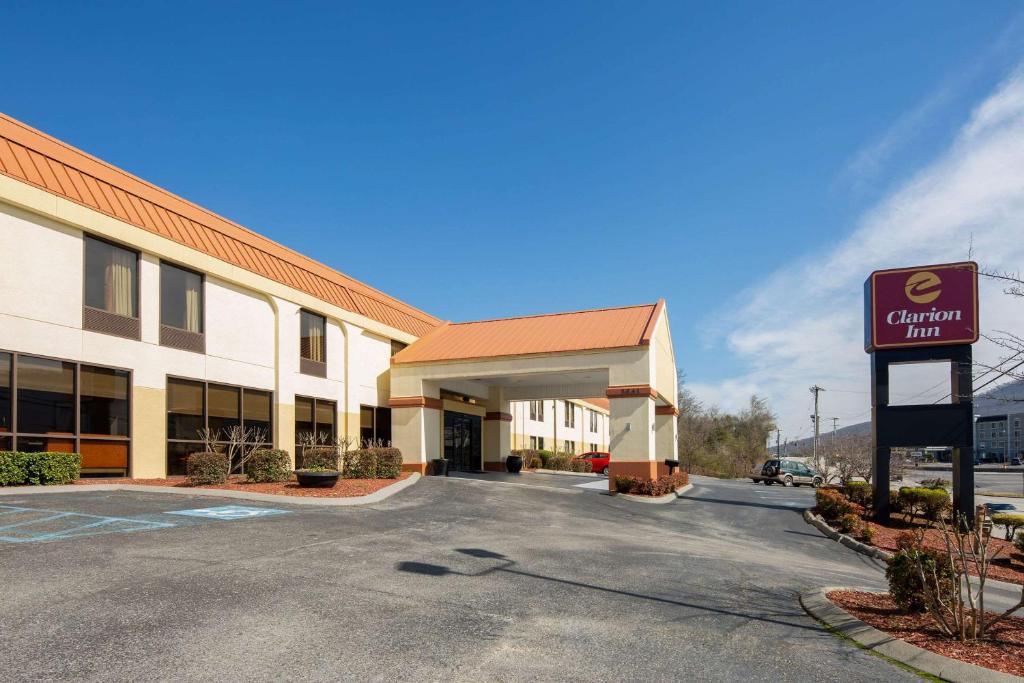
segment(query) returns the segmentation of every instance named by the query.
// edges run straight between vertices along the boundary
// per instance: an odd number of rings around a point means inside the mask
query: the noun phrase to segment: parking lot
[[[911,680],[908,674],[833,637],[806,616],[795,600],[799,591],[826,585],[883,586],[878,564],[822,538],[802,521],[799,508],[812,491],[698,479],[686,498],[666,505],[644,505],[611,496],[430,477],[376,506],[328,509],[255,504],[243,506],[277,513],[209,512],[240,501],[124,492],[56,494],[5,498],[2,504],[35,510],[27,532],[45,515],[63,515],[78,531],[35,529],[63,536],[0,543],[0,625],[5,641],[0,663],[9,680],[262,680],[273,678],[312,680],[557,680],[569,677],[590,680]]]

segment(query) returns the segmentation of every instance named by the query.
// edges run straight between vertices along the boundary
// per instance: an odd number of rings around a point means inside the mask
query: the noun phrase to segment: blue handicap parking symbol
[[[227,521],[285,514],[290,511],[277,509],[231,505],[186,510],[168,511],[166,514],[200,517]]]

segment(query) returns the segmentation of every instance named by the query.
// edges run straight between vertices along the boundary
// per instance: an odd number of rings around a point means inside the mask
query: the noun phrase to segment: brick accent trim
[[[438,398],[419,396],[409,396],[407,397],[393,397],[388,401],[388,406],[392,408],[413,408],[420,407],[438,410],[442,410],[443,406],[442,400]]]
[[[484,471],[491,472],[502,472],[506,471],[505,463],[501,462],[489,462],[485,461],[483,464]]]
[[[415,472],[425,476],[427,469],[427,463],[403,463],[401,467],[401,472]]]
[[[634,385],[612,386],[608,387],[606,391],[606,397],[610,399],[623,398],[646,398],[655,399],[658,393],[649,385],[645,384],[643,385]]]
[[[514,417],[511,414],[502,412],[486,412],[484,419],[486,421],[497,421],[512,422]]]
[[[679,409],[674,406],[669,405],[667,406],[656,406],[655,411],[655,415],[666,415],[679,416]]]

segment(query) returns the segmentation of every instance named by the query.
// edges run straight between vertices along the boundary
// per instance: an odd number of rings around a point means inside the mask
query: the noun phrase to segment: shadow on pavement
[[[571,580],[548,576],[514,568],[517,562],[499,553],[479,548],[456,548],[455,552],[478,558],[499,560],[501,564],[476,572],[462,572],[443,565],[410,561],[405,561],[395,564],[398,571],[434,577],[450,576],[480,577],[498,572],[531,578],[584,589],[694,609],[717,614],[737,617],[814,631],[820,630],[816,625],[800,624],[774,617],[718,608],[694,603],[599,586],[592,583],[583,583]],[[796,615],[777,615],[781,616],[798,616]]]

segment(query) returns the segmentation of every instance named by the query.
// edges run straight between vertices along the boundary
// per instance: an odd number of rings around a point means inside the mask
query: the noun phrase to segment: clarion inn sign
[[[880,349],[962,344],[972,344],[978,340],[978,313],[977,264],[973,262],[957,263],[874,271],[865,283],[865,349],[869,352]]]

